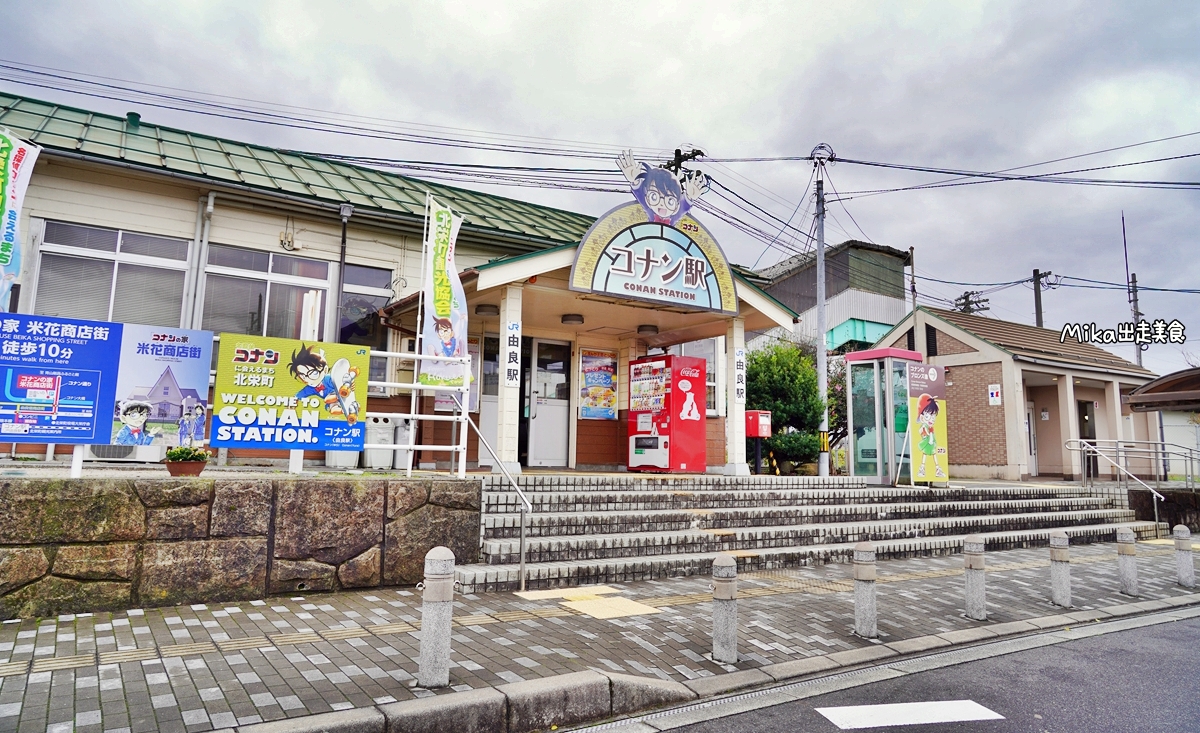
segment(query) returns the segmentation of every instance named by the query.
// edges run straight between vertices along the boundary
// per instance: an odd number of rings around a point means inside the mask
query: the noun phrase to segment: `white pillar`
[[[1110,439],[1120,442],[1124,439],[1122,433],[1123,425],[1120,390],[1120,385],[1117,380],[1105,382],[1105,399],[1107,410],[1107,417]],[[1117,478],[1117,470],[1109,466],[1102,469],[1107,473],[1111,473],[1114,479]],[[1114,451],[1111,457],[1114,461],[1118,460],[1119,451]],[[1123,460],[1118,462],[1124,464]]]
[[[509,324],[514,323],[520,325],[522,321],[522,298],[523,292],[521,284],[511,284],[504,287],[501,295],[500,314],[501,341],[500,348],[500,383],[498,389],[497,427],[495,448],[500,460],[513,475],[520,474],[519,453],[519,425],[521,417],[520,386],[506,386],[506,371],[515,366],[520,377],[520,364],[513,365],[507,364],[508,340],[512,335],[509,331]],[[516,350],[520,354],[520,328],[515,332],[517,340]],[[493,466],[493,472],[500,473],[500,467]]]
[[[1072,375],[1068,373],[1059,376],[1058,384],[1060,439],[1060,445],[1064,445],[1062,465],[1064,474],[1069,474],[1073,480],[1082,480],[1081,454],[1077,451],[1068,450],[1065,446],[1066,441],[1079,438],[1078,415]]]
[[[727,329],[726,342],[726,362],[727,402],[725,430],[726,434],[726,462],[724,475],[751,475],[746,459],[745,440],[745,383],[738,384],[740,374],[745,375],[745,353],[744,320],[740,318],[732,318]],[[743,363],[740,369],[738,364],[739,358]]]

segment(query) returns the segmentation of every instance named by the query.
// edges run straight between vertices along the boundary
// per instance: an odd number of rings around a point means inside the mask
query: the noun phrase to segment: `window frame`
[[[192,276],[190,267],[193,251],[193,240],[119,228],[99,226],[58,219],[40,218],[34,225],[36,232],[36,263],[30,274],[33,282],[32,293],[27,305],[20,310],[30,313],[37,312],[40,277],[42,269],[42,255],[46,253],[66,257],[112,263],[106,320],[111,321],[115,303],[116,285],[121,264],[126,264],[180,272],[184,273],[183,294],[180,301],[179,328],[185,327],[187,309],[188,285]],[[117,244],[115,252],[46,242],[45,236],[47,223],[53,223],[84,228],[117,232]],[[122,246],[125,233],[168,239],[186,243],[185,258],[181,260],[122,252]]]
[[[319,332],[328,336],[331,328],[336,328],[336,310],[331,320],[330,296],[336,287],[336,263],[316,258],[301,258],[323,263],[327,266],[326,280],[281,274],[272,272],[276,252],[211,242],[211,245],[268,254],[267,271],[241,269],[222,265],[211,265],[207,263],[208,251],[204,252],[206,261],[199,264],[199,270],[202,275],[195,292],[193,328],[204,329],[204,304],[208,287],[208,275],[214,275],[266,282],[267,288],[260,336],[265,335],[271,312],[272,289],[271,285],[275,283],[323,291],[324,307],[320,317],[321,323]],[[281,256],[297,257],[294,253],[287,252]]]
[[[342,295],[351,294],[387,297],[389,303],[395,299],[396,295],[394,288],[381,288],[361,285],[345,282],[343,277],[343,291],[338,296],[338,302],[333,314],[333,318],[337,332],[337,342],[341,344],[341,321],[340,316]],[[364,265],[348,262],[346,265],[386,271],[390,273],[389,283],[395,283],[395,270],[371,265]],[[386,375],[392,374],[396,360],[389,357],[375,357],[371,358],[384,358],[388,362],[385,366],[385,381],[395,381],[386,378]],[[372,387],[368,386],[368,394],[388,395],[390,390],[380,387]],[[393,336],[389,328],[387,335],[387,343],[383,350],[392,351]]]

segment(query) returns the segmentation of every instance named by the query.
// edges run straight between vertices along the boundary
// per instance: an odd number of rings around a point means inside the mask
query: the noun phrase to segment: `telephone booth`
[[[870,482],[889,485],[909,479],[911,447],[905,440],[908,423],[907,369],[909,364],[923,362],[920,352],[896,348],[879,348],[845,354],[847,385],[847,462],[850,475],[863,478]]]

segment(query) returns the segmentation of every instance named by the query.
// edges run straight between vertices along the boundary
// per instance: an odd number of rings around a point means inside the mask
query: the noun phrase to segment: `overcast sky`
[[[687,142],[715,157],[806,155],[821,141],[845,158],[975,170],[999,170],[1200,130],[1200,3],[743,3],[719,2],[588,3],[574,2],[383,3],[275,2],[73,3],[44,0],[9,8],[0,38],[3,59],[190,90],[381,118],[625,147],[670,149]],[[1005,182],[857,197],[830,208],[827,241],[861,238],[903,249],[915,247],[918,274],[948,280],[991,283],[1028,277],[1034,267],[1065,275],[1124,283],[1120,211],[1126,215],[1130,265],[1142,286],[1200,288],[1200,192]],[[513,156],[335,136],[144,108],[143,120],[280,147],[416,159],[513,163]],[[700,166],[785,220],[804,195],[812,167],[803,161]],[[1185,366],[1185,351],[1200,359],[1200,295],[1143,292],[1141,305],[1148,318],[1180,319],[1187,326],[1188,344],[1150,348],[1145,365],[1162,374]],[[1043,295],[1047,327],[1084,320],[1109,328],[1131,316],[1124,291],[1061,288]],[[1031,169],[1050,172],[1200,152],[1200,135]],[[886,188],[940,180],[927,173],[887,171],[841,163],[829,172],[839,192]],[[511,188],[504,194],[598,215],[623,199],[617,194]],[[1200,157],[1085,174],[1111,178],[1200,181]],[[728,227],[715,227],[732,261],[770,265],[784,254]],[[994,317],[1033,323],[1033,292],[1021,285],[990,295]],[[0,82],[2,89],[121,115],[132,105]],[[951,299],[966,287],[918,282],[921,292]],[[598,168],[604,162],[538,158],[521,163]]]

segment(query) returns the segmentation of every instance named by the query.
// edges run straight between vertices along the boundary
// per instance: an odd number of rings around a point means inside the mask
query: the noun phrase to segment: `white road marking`
[[[843,730],[871,728],[878,727],[986,720],[1003,720],[1003,716],[971,700],[956,700],[816,708],[818,712]]]

